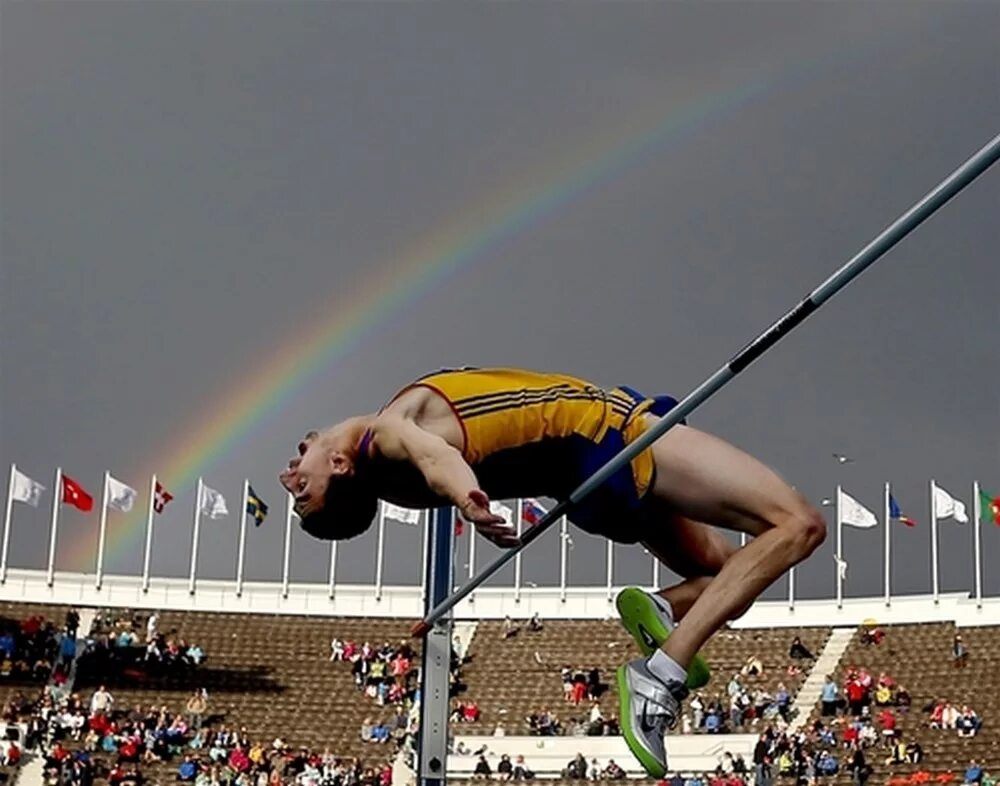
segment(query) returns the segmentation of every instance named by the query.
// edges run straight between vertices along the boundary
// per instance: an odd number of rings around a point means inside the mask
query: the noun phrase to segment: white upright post
[[[282,597],[287,599],[289,592],[289,583],[290,561],[292,527],[293,505],[293,498],[291,494],[286,495],[286,515],[283,554],[282,583]]]
[[[519,604],[521,595],[522,575],[522,559],[521,550],[515,555],[514,566],[514,602]],[[517,507],[515,514],[516,535],[520,538],[522,531],[522,500],[518,499],[514,501]]]
[[[792,566],[788,572],[788,600],[789,608],[794,610],[795,604],[794,605],[795,591],[795,566]]]
[[[659,560],[655,554],[651,554],[652,564],[652,588],[654,592],[658,592],[661,589],[660,584],[660,564]]]
[[[338,540],[332,540],[330,546],[330,559],[328,585],[328,593],[330,600],[335,597],[336,566],[337,560],[337,556]]]
[[[97,559],[95,571],[95,587],[98,591],[102,585],[104,556],[106,539],[107,521],[107,500],[109,484],[109,471],[105,471],[103,481],[101,513],[100,517]]]
[[[886,608],[891,606],[891,530],[890,505],[890,482],[885,482],[884,489],[883,510],[885,531],[884,536],[885,540],[884,553],[884,600]]]
[[[978,481],[973,481],[973,488],[974,535],[974,559],[975,565],[974,572],[976,607],[982,609],[982,565],[981,542],[981,520],[982,516],[981,493]]]
[[[568,529],[567,520],[564,515],[560,520],[559,524],[560,528],[560,598],[561,602],[566,602],[567,570],[568,542]]]
[[[149,589],[150,579],[151,552],[153,537],[153,524],[155,497],[157,481],[156,475],[153,474],[151,480],[147,516],[143,562],[142,585],[142,592],[147,593]]]
[[[746,532],[740,532],[740,546],[742,547],[746,545],[748,537]]]
[[[836,596],[838,609],[842,608],[843,602],[843,572],[842,568],[843,558],[843,549],[842,551],[843,540],[842,536],[843,532],[841,516],[841,502],[842,492],[839,483],[836,488],[835,512],[836,522]]]
[[[375,600],[380,602],[382,595],[384,556],[385,516],[384,504],[380,501],[377,504],[378,507],[376,556],[375,575]]]
[[[12,463],[10,469],[8,488],[5,507],[3,537],[2,542],[2,548],[0,548],[0,584],[5,583],[7,577],[9,546],[10,533],[16,466]]]
[[[196,574],[200,527],[200,521],[201,505],[203,490],[203,481],[200,476],[197,481],[195,499],[190,568],[189,583],[189,594],[194,595],[196,586]]]
[[[53,489],[53,498],[51,511],[50,532],[50,538],[48,555],[47,574],[47,583],[50,588],[54,582],[55,555],[56,550],[58,518],[59,508],[62,496],[62,477],[61,468],[57,467],[55,474],[55,479]]]
[[[606,587],[607,599],[610,603],[612,599],[613,573],[614,547],[614,542],[608,538],[606,548]]]
[[[249,490],[249,483],[248,479],[244,479],[241,501],[240,512],[240,522],[237,559],[236,580],[236,596],[240,597],[242,594],[244,581],[245,549],[247,525],[247,509]]]
[[[935,497],[936,483],[932,478],[930,484],[930,504],[931,526],[931,552],[932,574],[932,591],[933,601],[935,604],[939,603],[939,578],[938,555],[938,534],[937,519],[935,503]]]

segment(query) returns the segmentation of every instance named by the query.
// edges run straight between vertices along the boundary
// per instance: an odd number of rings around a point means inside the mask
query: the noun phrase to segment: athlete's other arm
[[[377,450],[388,459],[408,461],[422,473],[429,487],[435,494],[452,502],[467,520],[472,521],[483,535],[500,546],[517,546],[518,539],[504,519],[490,511],[488,496],[480,489],[476,476],[460,452],[440,436],[424,429],[411,419],[390,413],[382,413],[372,425],[372,440]]]

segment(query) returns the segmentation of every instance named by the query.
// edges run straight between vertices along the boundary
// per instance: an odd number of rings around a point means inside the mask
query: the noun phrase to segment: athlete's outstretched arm
[[[449,500],[461,511],[464,517],[475,524],[481,533],[499,545],[506,546],[516,545],[518,541],[502,517],[491,512],[487,495],[480,489],[476,476],[460,452],[438,435],[427,431],[411,420],[397,415],[383,414],[376,419],[372,427],[373,443],[382,455],[389,459],[409,461],[420,470],[432,491],[439,496]]]

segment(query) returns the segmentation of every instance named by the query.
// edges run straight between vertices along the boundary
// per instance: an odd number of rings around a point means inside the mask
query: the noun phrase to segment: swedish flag
[[[248,485],[247,503],[245,512],[255,520],[255,526],[260,526],[266,517],[268,512],[268,507],[256,493],[251,486]]]

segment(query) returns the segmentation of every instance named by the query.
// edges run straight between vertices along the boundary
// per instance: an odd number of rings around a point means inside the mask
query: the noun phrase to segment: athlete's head
[[[322,432],[311,431],[297,444],[298,455],[292,458],[279,476],[281,483],[295,498],[294,509],[301,519],[302,529],[317,537],[338,540],[353,537],[363,532],[371,525],[376,510],[377,500],[365,481],[355,473],[355,459],[357,455],[357,422],[347,421]]]

